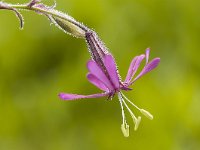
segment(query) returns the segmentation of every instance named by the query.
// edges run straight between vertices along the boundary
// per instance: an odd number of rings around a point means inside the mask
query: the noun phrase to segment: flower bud
[[[78,38],[85,38],[85,32],[81,27],[80,25],[79,27],[79,23],[76,24],[69,21],[65,20],[64,19],[53,16],[52,17],[54,20],[57,26],[65,32],[69,34]]]

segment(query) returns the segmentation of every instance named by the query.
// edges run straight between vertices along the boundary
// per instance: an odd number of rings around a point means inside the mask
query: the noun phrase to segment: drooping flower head
[[[123,133],[125,137],[129,137],[129,126],[127,123],[124,111],[124,106],[126,107],[129,112],[135,124],[135,128],[133,129],[137,130],[139,124],[141,119],[141,117],[136,117],[129,107],[128,108],[127,102],[133,106],[137,109],[143,114],[150,119],[153,119],[153,117],[149,112],[145,110],[140,108],[130,101],[122,92],[123,91],[127,91],[131,90],[130,86],[137,80],[141,77],[155,68],[159,64],[160,60],[160,58],[155,58],[149,62],[149,54],[150,50],[149,47],[146,51],[146,53],[135,57],[132,61],[128,70],[128,72],[126,78],[123,82],[120,79],[115,61],[112,55],[108,53],[103,55],[101,58],[102,58],[102,62],[100,63],[94,60],[90,60],[87,62],[87,66],[89,73],[87,74],[87,78],[89,81],[91,83],[104,92],[102,93],[95,94],[89,95],[83,95],[64,93],[60,93],[59,96],[62,100],[74,100],[86,98],[90,98],[107,97],[108,99],[112,99],[113,98],[116,93],[117,93],[120,104],[122,112],[122,123],[121,128]],[[136,73],[141,63],[145,58],[147,60],[146,61],[145,65],[142,70],[137,76]]]
[[[117,93],[120,104],[122,110],[122,114],[123,122],[121,128],[125,137],[129,136],[129,126],[126,121],[124,110],[124,105],[129,112],[135,124],[135,130],[137,129],[141,119],[141,117],[136,117],[129,107],[128,108],[127,102],[134,106],[136,108],[142,113],[150,119],[153,119],[153,116],[147,111],[138,107],[127,98],[122,92],[131,90],[130,86],[138,79],[145,74],[149,72],[153,69],[159,64],[160,60],[159,58],[154,58],[152,61],[148,62],[150,49],[147,49],[145,54],[143,54],[134,58],[131,63],[125,80],[122,81],[117,69],[115,61],[113,56],[109,52],[102,41],[98,37],[96,33],[81,23],[80,23],[70,16],[54,9],[55,5],[51,7],[45,5],[39,0],[30,0],[30,2],[22,5],[18,4],[9,4],[4,2],[0,2],[0,9],[10,10],[15,12],[20,21],[20,27],[23,28],[24,22],[22,16],[18,10],[30,10],[46,16],[49,20],[66,33],[78,38],[82,38],[86,40],[92,59],[88,61],[87,66],[89,72],[87,76],[88,80],[97,87],[103,91],[102,93],[89,95],[81,95],[64,93],[60,93],[59,97],[64,100],[73,100],[87,98],[95,98],[107,96],[111,100]],[[137,76],[136,73],[143,59],[146,59],[146,63],[144,67],[140,73]]]

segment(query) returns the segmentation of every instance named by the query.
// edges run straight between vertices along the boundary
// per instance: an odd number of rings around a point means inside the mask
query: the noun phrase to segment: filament
[[[122,101],[123,101],[122,96],[121,97],[120,93],[118,93],[118,96],[121,108],[122,112],[123,125],[124,124],[126,124],[126,119],[125,115]]]

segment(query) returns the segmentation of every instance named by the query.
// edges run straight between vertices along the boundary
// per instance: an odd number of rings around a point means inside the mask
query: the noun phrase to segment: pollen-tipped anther
[[[125,137],[129,137],[129,125],[127,124],[122,124],[121,127],[122,132]]]
[[[139,116],[135,124],[134,130],[136,131],[138,128],[141,121],[141,117]]]
[[[153,115],[149,112],[143,109],[140,109],[140,112],[149,119],[152,120],[153,119]]]

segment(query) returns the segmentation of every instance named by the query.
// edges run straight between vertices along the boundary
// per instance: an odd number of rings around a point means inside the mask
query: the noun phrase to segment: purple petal
[[[108,87],[109,90],[113,90],[114,88],[109,80],[105,74],[96,63],[97,62],[95,62],[92,60],[90,60],[89,62],[88,60],[87,67],[91,74],[92,74],[98,78],[106,87]]]
[[[59,95],[60,99],[65,100],[74,100],[88,98],[96,98],[103,97],[108,95],[108,93],[103,93],[88,95],[82,95],[72,94],[64,93],[60,93]]]
[[[134,66],[138,58],[138,56],[137,56],[132,59],[134,60],[132,60],[130,65],[128,71],[125,81],[126,82],[130,81],[131,77],[132,77],[133,69]]]
[[[142,76],[149,72],[158,66],[159,62],[160,62],[160,58],[156,58],[154,59],[145,66],[138,76],[134,79],[132,83],[138,79]]]
[[[104,63],[109,75],[110,75],[111,80],[115,87],[116,88],[118,89],[120,85],[119,82],[119,76],[117,72],[117,69],[116,64],[113,57],[111,56],[113,55],[105,55],[104,59]]]
[[[131,63],[126,77],[125,82],[128,82],[126,83],[130,82],[133,77],[138,69],[142,61],[145,57],[145,55],[143,54],[139,56],[137,56],[133,59]]]
[[[147,48],[146,51],[145,55],[146,59],[146,65],[148,62],[149,58],[150,48]]]
[[[87,76],[88,80],[94,85],[100,89],[104,91],[110,91],[108,89],[102,81],[100,80],[94,75],[90,73],[88,73]]]

